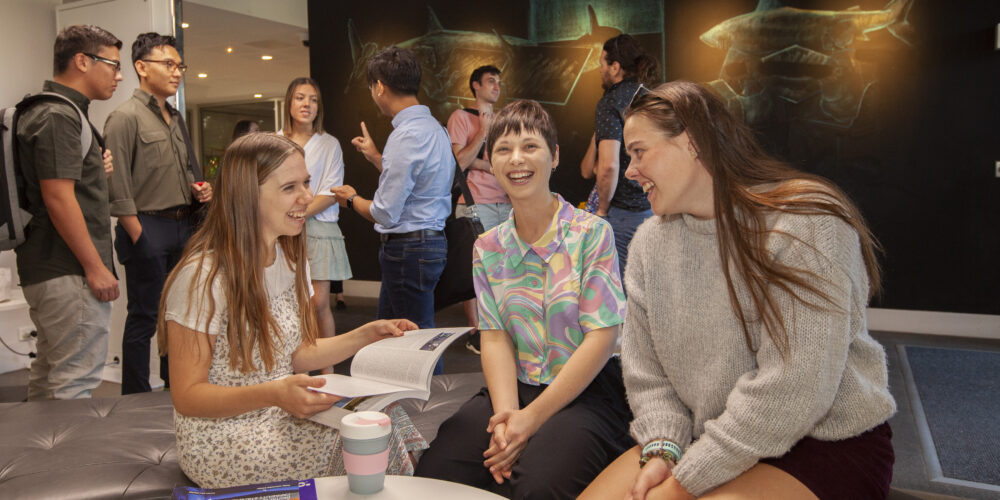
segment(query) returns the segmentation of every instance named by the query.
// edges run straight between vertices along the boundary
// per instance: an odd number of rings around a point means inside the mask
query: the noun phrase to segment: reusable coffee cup
[[[340,433],[343,445],[343,459],[348,478],[350,491],[357,494],[373,494],[383,489],[384,478],[388,463],[390,431],[392,427],[390,418],[385,413],[370,411],[361,411],[344,416],[341,421]]]

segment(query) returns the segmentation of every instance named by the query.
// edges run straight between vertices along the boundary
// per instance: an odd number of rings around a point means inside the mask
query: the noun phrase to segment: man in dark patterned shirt
[[[625,111],[640,87],[640,81],[649,82],[657,73],[657,62],[644,51],[635,38],[625,33],[605,41],[600,60],[600,72],[605,93],[597,104],[594,135],[581,166],[582,171],[595,173],[597,177],[596,186],[598,201],[596,214],[607,220],[613,228],[621,271],[624,275],[629,243],[638,225],[652,214],[649,203],[638,183],[624,177],[630,159],[625,150],[622,137]]]

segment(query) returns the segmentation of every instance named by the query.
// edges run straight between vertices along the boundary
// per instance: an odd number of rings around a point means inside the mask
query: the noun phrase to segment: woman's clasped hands
[[[641,468],[631,487],[625,495],[625,500],[644,500],[651,489],[663,485],[660,490],[661,494],[665,493],[667,498],[674,500],[692,500],[696,499],[671,475],[675,463],[662,459],[654,458]]]
[[[544,420],[532,413],[530,407],[516,410],[504,410],[496,413],[490,418],[487,432],[492,434],[490,446],[483,454],[486,459],[484,463],[497,483],[502,484],[504,479],[510,479],[512,468],[523,451],[528,441],[538,430]]]

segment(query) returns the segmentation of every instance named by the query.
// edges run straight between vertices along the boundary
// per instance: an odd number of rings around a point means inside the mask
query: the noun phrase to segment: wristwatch
[[[350,195],[346,200],[346,207],[353,210],[353,202],[354,198],[358,196],[357,193]]]

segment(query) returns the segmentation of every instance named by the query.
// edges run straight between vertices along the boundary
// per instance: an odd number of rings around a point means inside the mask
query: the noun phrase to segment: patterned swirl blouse
[[[473,257],[473,273],[479,308],[479,330],[502,330],[511,335],[518,359],[518,380],[529,385],[550,384],[589,331],[622,324],[625,311],[625,303],[613,234],[609,224],[596,216],[574,208],[557,194],[560,207],[545,233],[535,243],[526,243],[517,235],[513,217],[483,235],[477,240]]]

